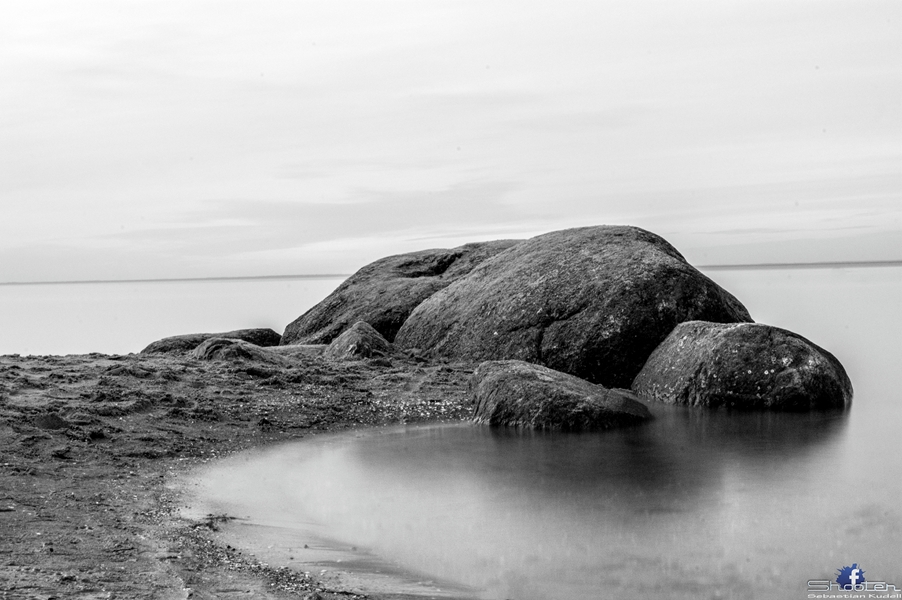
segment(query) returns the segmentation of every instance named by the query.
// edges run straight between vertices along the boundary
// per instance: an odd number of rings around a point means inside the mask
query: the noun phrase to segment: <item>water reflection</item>
[[[633,514],[676,511],[718,501],[718,492],[725,470],[741,471],[746,481],[762,476],[775,477],[775,470],[794,470],[794,462],[840,439],[848,423],[848,412],[796,414],[714,412],[690,407],[652,406],[656,419],[647,424],[614,431],[585,434],[523,431],[476,426],[444,427],[412,429],[352,448],[347,459],[357,462],[356,469],[384,474],[395,472],[414,478],[422,485],[439,485],[464,479],[485,490],[507,489],[511,493],[527,494],[542,503],[574,504],[590,511],[595,504],[626,518]]]
[[[767,488],[792,503],[792,491],[774,487],[776,481],[798,484],[829,468],[833,449],[845,432],[849,413],[767,414],[712,412],[689,407],[652,406],[656,420],[633,428],[590,434],[524,432],[469,424],[406,428],[357,438],[335,438],[326,443],[302,443],[266,453],[241,466],[224,468],[214,493],[225,510],[265,522],[293,523],[301,529],[317,523],[332,537],[398,561],[405,567],[473,586],[486,598],[608,598],[598,590],[618,590],[619,597],[690,597],[711,584],[692,564],[713,559],[725,562],[717,570],[730,573],[730,594],[749,589],[752,573],[735,555],[758,527],[792,528],[796,518],[791,507],[776,519],[755,490]],[[631,582],[641,574],[642,584]]]
[[[651,409],[656,418],[655,423],[647,429],[625,432],[623,434],[641,436],[643,444],[665,446],[667,455],[684,457],[682,462],[695,461],[740,460],[747,467],[771,463],[791,465],[793,460],[803,458],[809,453],[819,451],[823,446],[836,443],[845,433],[849,420],[849,411],[828,411],[801,413],[779,413],[773,412],[709,410],[692,407],[652,405]]]
[[[409,569],[471,585],[490,599],[653,598],[804,598],[808,579],[827,579],[839,567],[857,561],[872,578],[902,584],[898,550],[902,541],[902,463],[896,459],[901,416],[897,313],[902,291],[899,271],[861,272],[745,273],[727,283],[761,321],[794,329],[835,353],[845,363],[857,391],[851,412],[793,414],[713,411],[653,404],[654,420],[640,427],[591,434],[527,433],[469,425],[403,429],[314,440],[234,458],[202,472],[204,508],[295,528],[302,537],[324,532],[338,542],[372,552]],[[842,306],[841,327],[833,312]]]

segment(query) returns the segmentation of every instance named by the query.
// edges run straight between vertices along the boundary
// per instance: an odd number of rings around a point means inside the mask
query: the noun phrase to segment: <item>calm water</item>
[[[25,285],[0,285],[0,354],[74,354],[96,352],[125,354],[139,351],[149,343],[163,337],[187,333],[225,331],[243,328],[268,327],[281,333],[286,325],[325,297],[341,283],[343,277],[225,280],[205,280]]]
[[[469,425],[400,428],[319,438],[234,457],[203,470],[198,477],[193,511],[226,512],[244,519],[229,529],[232,542],[271,560],[310,570],[370,572],[370,582],[393,569],[419,590],[497,599],[646,598],[807,598],[807,580],[834,578],[836,569],[857,562],[871,581],[888,581],[902,588],[902,463],[899,457],[899,434],[902,423],[899,309],[902,305],[902,268],[712,272],[711,276],[742,299],[757,320],[792,329],[831,350],[845,364],[856,390],[851,413],[799,415],[759,414],[736,415],[653,405],[656,418],[650,425],[620,431],[581,435],[519,433]]]

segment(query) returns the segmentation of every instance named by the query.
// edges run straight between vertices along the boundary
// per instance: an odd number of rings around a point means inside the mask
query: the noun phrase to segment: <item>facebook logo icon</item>
[[[861,592],[887,592],[887,594],[877,595],[869,594],[867,598],[902,598],[902,591],[893,584],[882,581],[874,581],[868,582],[865,578],[865,572],[858,564],[853,562],[851,566],[845,566],[837,570],[835,582],[827,580],[808,580],[808,598],[866,597],[854,595],[817,595],[816,592],[852,591]]]
[[[860,569],[858,563],[854,563],[850,566],[845,566],[838,570],[838,575],[836,581],[843,589],[849,589],[854,590],[860,585],[866,582],[864,575],[864,571]]]

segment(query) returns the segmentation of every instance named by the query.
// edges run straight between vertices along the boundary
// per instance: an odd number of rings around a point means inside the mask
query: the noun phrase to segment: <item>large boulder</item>
[[[701,319],[719,322],[751,322],[749,313],[739,301],[686,262],[676,249],[659,236],[638,228],[623,226],[598,226],[552,232],[522,242],[476,267],[466,276],[428,298],[416,308],[399,331],[394,344],[403,349],[417,348],[437,356],[475,360],[519,359],[547,366],[610,387],[628,387],[650,354],[679,322]]]
[[[652,354],[632,385],[633,391],[643,397],[666,403],[698,406],[795,411],[849,408],[853,393],[851,383],[841,363],[831,354],[798,334],[779,328],[756,323],[727,324],[693,321],[678,325]]]
[[[469,244],[453,249],[434,249],[386,257],[363,267],[345,281],[330,295],[287,326],[280,344],[327,344],[359,320],[367,322],[389,342],[393,341],[398,330],[417,305],[430,296],[471,271],[476,265],[516,244],[517,240],[502,240],[490,242]]]
[[[544,430],[581,431],[599,430],[638,423],[651,418],[649,410],[629,390],[610,390],[582,379],[535,364],[514,360],[485,362],[479,365],[470,380],[470,390],[475,402],[474,420],[494,426],[510,426]]]
[[[220,333],[201,333],[180,335],[164,338],[151,343],[140,352],[143,354],[189,352],[196,348],[205,341],[212,338],[220,338],[237,339],[263,347],[278,345],[281,339],[281,335],[269,328],[257,328],[253,329],[244,329]]]
[[[324,352],[324,357],[336,360],[355,360],[373,357],[384,356],[390,353],[391,347],[382,335],[366,322],[359,321],[332,341],[326,348]]]

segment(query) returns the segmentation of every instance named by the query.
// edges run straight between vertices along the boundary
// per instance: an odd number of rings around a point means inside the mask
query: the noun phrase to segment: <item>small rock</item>
[[[90,441],[98,441],[106,439],[106,435],[102,429],[93,429],[88,432],[87,436]]]
[[[261,347],[274,346],[278,345],[281,338],[280,334],[269,328],[259,328],[255,329],[243,329],[220,333],[208,333],[188,334],[168,337],[151,343],[140,352],[144,354],[151,354],[185,352],[190,352],[207,340],[213,338],[224,338],[241,340]]]
[[[240,360],[248,360],[283,365],[291,364],[289,359],[265,348],[241,340],[229,338],[210,338],[202,343],[193,350],[192,357],[202,360],[225,360],[229,361]]]
[[[336,360],[351,360],[382,356],[388,354],[391,350],[391,346],[385,338],[369,324],[363,321],[359,321],[346,331],[333,340],[325,350],[324,357]]]
[[[54,458],[63,459],[67,459],[72,449],[68,446],[61,446],[63,447],[58,447],[51,450],[50,453]]]
[[[49,429],[51,430],[64,429],[69,427],[70,423],[55,413],[50,413],[42,415],[35,418],[33,422],[36,426],[42,429]]]

